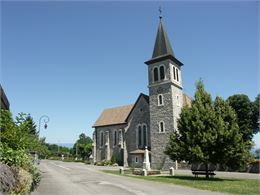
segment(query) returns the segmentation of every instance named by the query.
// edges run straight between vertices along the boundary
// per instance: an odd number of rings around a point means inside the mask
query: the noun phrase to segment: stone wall
[[[150,133],[149,114],[149,105],[143,96],[141,96],[135,106],[133,110],[128,119],[128,124],[129,124],[125,129],[125,135],[126,147],[128,155],[127,161],[128,161],[129,166],[131,166],[132,160],[132,158],[130,154],[129,155],[130,152],[135,150],[138,149],[137,140],[136,141],[137,135],[137,128],[139,124],[146,124],[147,128],[147,134],[148,148],[152,147],[151,146]],[[144,149],[145,146],[143,145],[144,146],[140,149]]]

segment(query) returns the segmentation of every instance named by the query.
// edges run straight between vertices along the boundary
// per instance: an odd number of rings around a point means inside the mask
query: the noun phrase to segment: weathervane
[[[161,20],[162,16],[162,9],[160,5],[159,7],[159,13],[160,13],[159,17]]]

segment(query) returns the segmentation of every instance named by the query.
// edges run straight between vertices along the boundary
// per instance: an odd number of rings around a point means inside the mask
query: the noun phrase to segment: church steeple
[[[174,54],[170,43],[166,31],[165,33],[162,21],[162,16],[160,16],[160,21],[158,29],[155,43],[153,53],[152,58],[154,58],[165,55],[170,55],[174,56]]]
[[[184,65],[177,59],[176,59],[172,48],[166,32],[164,28],[162,20],[162,16],[160,14],[160,20],[158,29],[156,37],[156,39],[152,56],[152,59],[149,60],[145,62],[147,65],[160,61],[167,59],[171,59],[174,62],[180,66]]]

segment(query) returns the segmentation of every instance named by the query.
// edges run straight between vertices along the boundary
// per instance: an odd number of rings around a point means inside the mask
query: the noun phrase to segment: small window
[[[162,132],[160,133],[165,132],[164,122],[162,120],[159,124],[159,132]]]
[[[153,71],[154,81],[158,81],[158,68],[156,66]]]
[[[162,106],[164,104],[163,100],[163,96],[164,95],[160,94],[158,96],[158,106]]]
[[[114,131],[114,146],[118,145],[117,144],[117,131]]]
[[[180,105],[180,99],[179,95],[176,95],[176,103],[179,107]]]
[[[135,163],[138,163],[138,157],[136,155],[135,159]]]
[[[173,65],[173,75],[175,81],[176,79],[175,67]]]
[[[177,81],[179,81],[179,72],[177,68],[176,67],[176,71]]]
[[[160,66],[160,80],[164,80],[165,79],[165,75],[164,66]]]

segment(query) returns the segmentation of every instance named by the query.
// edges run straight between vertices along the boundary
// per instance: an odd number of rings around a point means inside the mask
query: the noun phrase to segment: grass
[[[251,195],[259,195],[260,193],[260,181],[255,179],[243,179],[223,178],[210,178],[208,181],[206,178],[202,177],[196,178],[193,176],[180,175],[172,176],[146,176],[148,177],[130,175],[132,171],[125,171],[125,175],[124,176],[151,181],[181,185],[199,189],[212,191],[221,192],[232,194]],[[119,175],[119,171],[105,170],[102,172]]]

